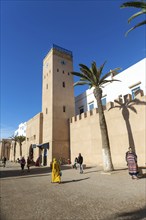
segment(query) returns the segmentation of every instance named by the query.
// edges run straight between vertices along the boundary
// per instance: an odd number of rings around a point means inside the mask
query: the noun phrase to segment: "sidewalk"
[[[6,168],[0,167],[1,173],[1,220],[129,220],[127,219],[136,220],[141,220],[146,219],[146,177],[145,173],[142,178],[138,180],[132,180],[128,174],[127,169],[118,169],[110,174],[104,174],[100,167],[88,167],[85,169],[83,174],[79,174],[79,170],[74,170],[67,166],[62,166],[62,184],[51,184],[51,172],[49,167],[31,168],[30,173],[25,170],[24,174],[21,173],[20,166],[21,165],[8,162]]]

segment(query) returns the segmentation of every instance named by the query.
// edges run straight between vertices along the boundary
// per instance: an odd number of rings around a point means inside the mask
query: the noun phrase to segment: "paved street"
[[[145,168],[143,171],[143,177],[138,180],[132,180],[128,174],[127,169],[117,169],[111,174],[104,174],[100,167],[88,167],[84,170],[84,174],[79,174],[79,171],[72,169],[68,166],[62,166],[62,170],[63,174],[62,179],[62,184],[51,184],[51,173],[49,167],[39,167],[41,168],[32,167],[29,174],[26,169],[23,175],[18,164],[8,162],[6,168],[0,167],[1,171],[1,220],[129,220],[127,219],[136,220],[141,220],[146,219],[146,172]]]

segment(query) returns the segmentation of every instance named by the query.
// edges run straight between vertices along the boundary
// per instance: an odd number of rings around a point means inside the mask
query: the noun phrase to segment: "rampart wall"
[[[39,113],[36,115],[28,121],[27,122],[26,136],[26,140],[22,143],[22,156],[26,157],[25,158],[25,159],[27,158],[29,154],[29,150],[32,144],[41,144],[42,142],[42,132],[43,114],[41,113]],[[17,143],[16,148],[16,154],[15,159],[20,158],[20,150],[19,143]],[[39,150],[37,147],[36,150],[34,152],[34,160],[36,160],[38,158],[39,154]],[[14,160],[13,151],[13,147],[11,150],[11,159],[12,161]]]
[[[111,150],[112,158],[114,166],[126,166],[125,158],[125,154],[129,146],[135,148],[136,153],[138,157],[138,161],[139,165],[144,166],[146,162],[146,96],[143,95],[143,91],[141,89],[136,95],[136,97],[133,101],[130,94],[125,95],[124,97],[120,97],[113,102],[107,103],[104,112],[107,124],[108,131]],[[102,152],[101,133],[100,133],[98,109],[93,109],[93,110],[86,112],[71,118],[70,121],[70,127],[71,149],[71,161],[73,162],[75,157],[80,153],[83,155],[85,164],[102,165]]]

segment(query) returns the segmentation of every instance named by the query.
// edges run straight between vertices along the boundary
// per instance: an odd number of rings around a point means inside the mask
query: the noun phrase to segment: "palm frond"
[[[82,72],[89,78],[87,79],[91,79],[90,80],[93,84],[97,83],[95,82],[95,78],[92,71],[85,65],[84,64],[80,64],[78,65],[82,68],[80,68],[81,72]]]
[[[140,11],[134,14],[128,19],[128,23],[129,23],[135,18],[145,13],[146,13],[146,9],[145,11]]]
[[[100,84],[100,78],[104,67],[106,63],[106,60],[100,67],[98,71],[97,69],[97,73],[96,78],[99,84]]]
[[[137,2],[131,1],[133,2],[126,2],[121,5],[120,8],[132,7],[137,8],[141,8],[145,9],[146,7],[146,2],[142,2],[138,1]]]
[[[91,69],[93,80],[97,86],[98,82],[99,84],[99,79],[100,75],[98,67],[97,68],[96,63],[94,60],[91,65]]]
[[[139,23],[130,29],[125,33],[125,36],[127,36],[129,32],[130,32],[138,27],[142,26],[142,25],[146,24],[146,20],[144,21],[140,23]]]
[[[92,84],[88,81],[78,81],[74,83],[73,86],[83,85],[87,85],[91,86]]]
[[[113,73],[114,75],[118,73],[119,69],[120,70],[122,69],[118,67],[119,68],[116,68],[112,70],[111,70],[107,73],[100,79],[100,83]]]
[[[89,81],[91,80],[87,77],[87,76],[82,73],[76,72],[71,72],[71,74],[77,76],[81,78],[83,78]]]
[[[91,74],[92,74],[91,70],[85,65],[83,64],[79,64],[79,66]]]
[[[115,81],[121,82],[121,80],[111,79],[113,80],[104,80],[100,82],[100,86],[106,84],[107,83],[111,83]]]
[[[100,66],[99,71],[100,75],[101,74],[105,65],[107,61],[106,61]]]

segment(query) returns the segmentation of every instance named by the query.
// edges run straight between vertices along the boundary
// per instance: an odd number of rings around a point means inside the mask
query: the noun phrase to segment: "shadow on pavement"
[[[146,210],[144,206],[142,209],[140,209],[133,211],[129,212],[131,211],[127,212],[124,212],[119,214],[115,216],[116,217],[112,219],[117,219],[121,220],[119,219],[125,220],[129,219],[134,220],[140,220],[144,219],[142,220],[146,219]]]
[[[138,178],[141,179],[146,178],[146,172],[145,174],[140,174],[142,175]]]
[[[89,179],[89,177],[81,179],[79,179],[66,181],[61,181],[61,185],[62,184],[73,182],[77,182]]]
[[[93,172],[97,173],[103,171],[101,170],[95,170],[97,171],[92,171],[86,172],[85,170],[84,174],[93,173]]]
[[[118,171],[127,170],[129,169],[127,168],[117,168],[113,170],[115,171],[114,172]]]
[[[40,168],[31,168],[29,173],[26,168],[23,173],[21,169],[20,170],[16,169],[18,170],[1,170],[0,173],[0,178],[14,177],[19,176],[19,177],[25,175],[30,176],[36,174],[34,175],[40,174],[51,173],[51,171],[50,167],[44,167]]]

